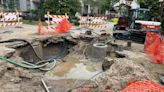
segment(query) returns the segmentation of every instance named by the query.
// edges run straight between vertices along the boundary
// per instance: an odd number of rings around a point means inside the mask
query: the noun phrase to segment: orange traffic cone
[[[40,18],[38,21],[38,34],[40,35],[44,34],[42,32],[42,24]]]

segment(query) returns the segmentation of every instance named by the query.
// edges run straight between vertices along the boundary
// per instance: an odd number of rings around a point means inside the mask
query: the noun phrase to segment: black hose
[[[22,60],[22,63],[24,63],[25,64],[21,64],[19,66],[23,65],[22,66],[22,67],[31,68],[37,68],[43,71],[47,71],[52,70],[56,65],[56,61],[57,63],[56,59],[62,58],[60,56],[62,55],[64,51],[63,50],[65,49],[62,49],[66,47],[62,47],[60,49],[60,54],[59,54],[56,56],[52,58],[46,60],[42,60],[41,58],[37,53],[31,43],[26,40],[22,39],[9,39],[11,40],[4,41],[0,41],[0,43],[5,43],[19,41],[26,42],[29,46],[30,44],[30,46],[34,52],[34,53],[40,61],[39,62],[35,64],[29,63],[24,61],[24,62]],[[47,64],[53,64],[48,68],[44,68],[45,65],[49,65]],[[64,46],[65,46],[65,39],[63,45]]]
[[[41,62],[42,60],[42,59],[37,53],[32,45],[29,41],[22,39],[9,39],[11,40],[4,41],[0,41],[0,43],[6,43],[10,42],[21,41],[27,43],[32,49],[34,53]],[[57,59],[61,58],[61,56],[63,53],[65,49],[64,50],[65,47],[64,46],[66,46],[66,39],[62,38],[64,39],[63,45],[62,47],[61,45],[60,52],[57,56],[54,56],[51,58],[50,59],[54,60],[52,59]]]
[[[32,45],[29,41],[22,39],[9,39],[11,40],[4,41],[0,41],[0,43],[5,43],[18,41],[26,42],[32,49],[33,50],[35,55],[36,55],[39,60],[43,60],[42,59],[37,53]]]

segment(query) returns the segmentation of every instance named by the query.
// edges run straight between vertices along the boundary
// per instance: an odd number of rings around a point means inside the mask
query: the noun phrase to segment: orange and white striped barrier
[[[68,18],[67,15],[63,16],[62,14],[61,18],[59,15],[55,15],[57,16],[56,18],[54,14],[53,16],[50,16],[49,12],[46,13],[48,14],[44,17],[47,18],[45,22],[46,23],[49,25],[45,27],[43,27],[40,19],[39,18],[38,25],[38,34],[41,35],[50,35],[54,34],[65,33],[69,32],[69,31],[71,27],[71,25],[67,19]],[[53,19],[54,17],[56,19]],[[51,17],[52,19],[50,19]]]
[[[45,18],[49,18],[47,17],[52,18],[57,18],[59,19],[68,18],[66,19],[70,18],[66,15],[45,15]]]
[[[107,28],[107,26],[101,25],[92,25],[88,27],[94,28],[98,28],[102,29],[103,28]]]
[[[51,15],[48,11],[46,15],[45,16],[45,20],[46,18],[45,22],[48,26],[44,28],[47,30],[55,30],[56,23],[57,24],[59,24],[62,20],[66,18],[67,20],[69,17],[67,14],[63,15]]]
[[[0,26],[1,27],[14,26],[20,25],[24,23],[22,22],[17,23],[19,22],[13,22],[15,23],[1,23]]]
[[[22,18],[20,17],[18,18],[1,18],[0,21],[13,21],[22,20]]]
[[[86,26],[91,28],[95,28],[100,29],[107,28],[107,26],[105,25],[91,25],[83,24],[85,25],[80,25],[80,27],[86,27]]]
[[[5,13],[1,12],[0,15],[0,16],[5,15],[22,15],[22,13],[18,12],[9,12]]]
[[[89,21],[87,22],[83,21],[79,21],[79,23],[82,23],[80,24],[84,23],[97,24],[107,24],[107,22],[103,21],[95,22],[97,21],[93,22],[95,21]]]
[[[107,21],[107,17],[91,17],[87,16],[89,17],[80,17],[80,22],[79,20],[80,26],[84,26],[94,28],[98,28],[103,29],[101,28],[106,28],[106,26],[105,26],[107,23],[106,19]]]
[[[44,21],[48,24],[58,24],[62,21]]]
[[[22,20],[22,16],[21,18],[22,13],[15,11],[17,12],[6,12],[8,13],[4,12],[1,12],[0,15],[1,19],[0,17],[0,23],[1,21],[0,27],[14,26],[20,25],[24,23],[19,21]]]
[[[107,17],[80,17],[80,19],[98,19],[103,20],[107,20]]]
[[[47,26],[46,29],[49,30],[55,30],[55,27],[51,26]]]

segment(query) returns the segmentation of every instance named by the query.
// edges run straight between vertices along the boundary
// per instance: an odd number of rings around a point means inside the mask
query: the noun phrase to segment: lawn
[[[21,21],[25,24],[34,25],[38,25],[38,21],[34,21],[30,22],[29,20],[23,20]],[[48,25],[44,22],[42,22],[43,27],[44,26],[46,26]]]

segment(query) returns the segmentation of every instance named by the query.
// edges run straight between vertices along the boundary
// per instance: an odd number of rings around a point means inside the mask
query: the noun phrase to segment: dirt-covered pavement
[[[53,50],[54,46],[58,49],[61,43],[63,44],[63,38],[64,36],[68,43],[64,43],[67,49],[62,59],[57,63],[55,68],[47,72],[36,69],[27,69],[19,67],[4,61],[0,60],[0,92],[46,92],[45,88],[42,83],[40,79],[44,79],[46,83],[49,88],[50,92],[66,92],[71,89],[74,92],[84,92],[82,91],[75,91],[74,88],[77,89],[76,87],[81,87],[88,84],[92,83],[97,85],[93,92],[101,92],[106,87],[110,87],[112,92],[118,92],[124,88],[129,81],[144,80],[150,80],[159,83],[159,79],[158,74],[164,74],[164,65],[158,64],[149,63],[150,59],[146,55],[143,50],[144,46],[143,44],[133,43],[131,48],[126,48],[127,42],[125,41],[116,40],[116,42],[111,42],[108,46],[107,55],[105,60],[101,59],[97,60],[93,58],[91,54],[93,42],[94,43],[104,39],[103,37],[110,38],[109,35],[92,38],[83,37],[83,39],[73,39],[70,35],[66,34],[58,35],[37,35],[37,26],[28,25],[24,24],[21,28],[2,28],[3,31],[0,32],[0,41],[12,39],[23,39],[27,40],[31,43],[40,42],[43,44],[43,48],[50,44],[50,48],[46,49],[46,54],[52,54],[49,52],[58,52],[58,50]],[[30,55],[22,55],[25,57],[21,57],[21,52],[23,50],[27,52],[31,49],[26,49],[26,43],[17,41],[19,42],[4,43],[0,43],[0,56],[3,56],[9,58],[14,61],[19,63],[20,61],[24,61],[24,58]],[[125,56],[124,58],[117,57],[115,52],[117,48],[113,44],[119,45],[123,45],[124,49],[122,52]],[[103,61],[107,62],[106,67],[107,70],[105,72],[102,72],[102,65]],[[94,78],[91,78],[95,75],[100,72],[102,73]],[[21,51],[16,48],[20,47],[19,48],[23,49]],[[30,53],[32,57],[34,54]],[[32,58],[28,58],[31,60]],[[110,65],[108,65],[110,61]]]

